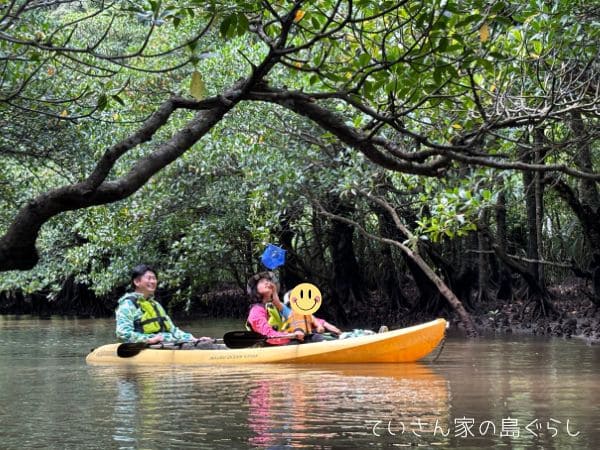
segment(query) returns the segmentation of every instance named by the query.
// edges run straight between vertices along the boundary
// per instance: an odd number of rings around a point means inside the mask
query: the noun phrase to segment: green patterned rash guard
[[[116,313],[116,336],[120,341],[129,343],[144,342],[161,333],[164,342],[175,342],[190,341],[194,340],[194,336],[176,327],[168,315],[166,315],[166,323],[168,323],[169,332],[164,332],[149,334],[136,331],[134,325],[135,322],[141,320],[143,312],[133,301],[138,298],[142,299],[143,295],[136,293],[127,293],[120,298]]]

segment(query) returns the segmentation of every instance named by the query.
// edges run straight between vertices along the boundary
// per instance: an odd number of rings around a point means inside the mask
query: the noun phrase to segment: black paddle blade
[[[233,349],[247,348],[252,346],[259,342],[263,342],[266,338],[262,335],[258,333],[251,331],[234,331],[228,332],[223,336],[223,341],[226,346]]]
[[[142,342],[140,343],[126,343],[120,344],[117,348],[117,355],[122,358],[127,358],[132,357],[140,353],[144,349],[148,347],[147,343]]]

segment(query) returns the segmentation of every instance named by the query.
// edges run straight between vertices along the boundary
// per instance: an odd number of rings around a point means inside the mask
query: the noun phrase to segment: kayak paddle
[[[120,344],[117,348],[117,355],[122,358],[127,358],[135,356],[143,350],[147,348],[162,349],[173,349],[182,348],[180,347],[187,342],[169,342],[163,343],[149,344],[145,342],[140,342],[138,343],[124,343]],[[223,341],[220,339],[213,339],[212,343],[217,343]],[[206,343],[210,343],[211,341],[203,341]]]
[[[270,339],[296,339],[296,334],[288,334],[283,336],[267,337],[253,331],[232,331],[226,333],[223,337],[223,341],[228,348],[237,349],[250,347],[258,343],[266,341]]]
[[[138,354],[142,350],[151,346],[143,341],[139,343],[124,343],[120,344],[117,348],[117,356],[124,358],[132,357]]]

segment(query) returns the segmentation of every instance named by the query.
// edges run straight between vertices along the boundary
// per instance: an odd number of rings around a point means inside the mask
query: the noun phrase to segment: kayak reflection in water
[[[305,399],[307,395],[304,388],[305,384],[303,380],[296,379],[292,380],[260,380],[249,392],[247,397],[249,406],[248,423],[250,429],[253,433],[248,440],[249,444],[257,448],[287,448],[294,447],[293,441],[302,440],[308,429],[306,423],[309,406],[314,409]],[[293,420],[287,414],[288,408],[293,411]]]
[[[142,342],[153,344],[161,342],[185,342],[212,341],[212,338],[204,337],[197,339],[190,333],[185,332],[177,327],[166,313],[162,305],[153,298],[158,283],[156,270],[145,264],[141,264],[133,268],[131,275],[131,281],[134,292],[125,294],[119,299],[116,314],[116,334],[118,339],[123,342],[133,343]]]

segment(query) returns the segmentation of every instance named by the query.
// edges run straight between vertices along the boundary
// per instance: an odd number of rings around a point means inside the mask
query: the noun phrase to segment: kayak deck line
[[[239,349],[214,348],[178,349],[160,349],[148,348],[141,350],[134,356],[125,358],[117,356],[118,343],[103,345],[90,352],[85,359],[89,365],[191,365],[210,364],[214,365],[231,364],[292,363],[304,364],[351,363],[385,363],[414,362],[423,358],[432,352],[440,343],[444,337],[447,323],[444,319],[438,319],[431,322],[391,331],[339,340],[293,345],[262,347],[254,347]]]

